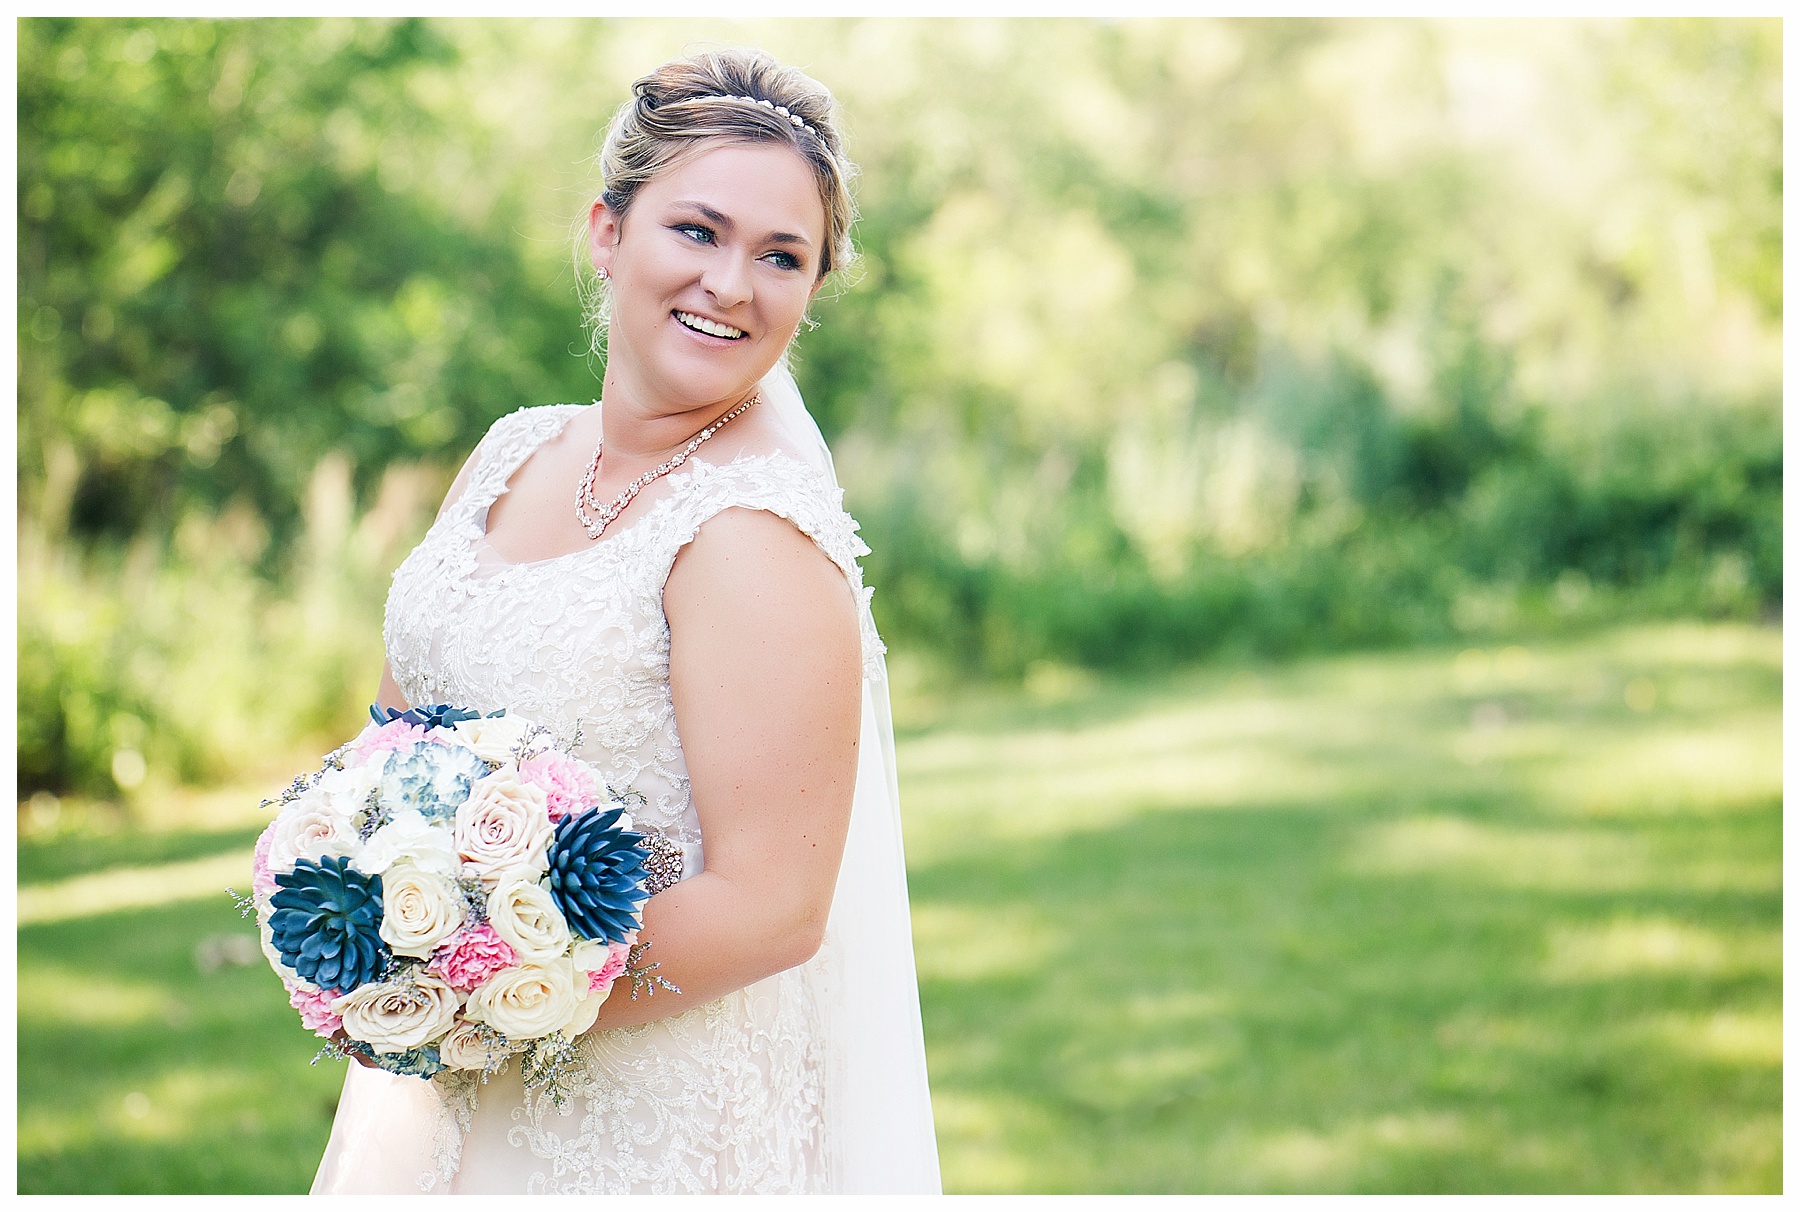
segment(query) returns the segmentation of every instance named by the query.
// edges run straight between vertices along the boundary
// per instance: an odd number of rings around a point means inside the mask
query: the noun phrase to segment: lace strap
[[[496,420],[478,445],[469,483],[455,507],[462,518],[472,517],[486,510],[504,490],[508,481],[529,456],[563,429],[571,418],[583,406],[571,404],[523,407]]]
[[[692,472],[677,483],[669,501],[670,522],[656,537],[659,543],[657,572],[665,581],[681,548],[692,541],[706,522],[727,508],[761,509],[783,517],[811,539],[843,572],[857,601],[865,675],[879,675],[882,655],[886,650],[876,630],[870,608],[873,589],[864,585],[858,560],[871,551],[858,535],[859,523],[843,509],[843,490],[830,485],[815,468],[782,453],[738,459],[726,465],[713,465],[697,457],[689,460]]]

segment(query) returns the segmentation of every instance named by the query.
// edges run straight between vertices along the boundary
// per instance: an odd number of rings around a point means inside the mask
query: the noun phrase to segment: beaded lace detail
[[[383,632],[395,681],[409,703],[449,702],[488,712],[503,706],[581,740],[578,752],[617,790],[643,794],[636,824],[680,843],[703,865],[703,841],[692,799],[669,687],[669,631],[660,596],[677,554],[711,517],[732,506],[769,510],[791,521],[842,569],[857,598],[865,667],[877,667],[881,653],[857,559],[868,552],[836,491],[810,465],[783,454],[748,455],[718,466],[696,457],[666,479],[668,490],[638,520],[576,553],[534,563],[495,566],[482,560],[488,509],[529,455],[559,432],[580,406],[525,408],[496,422],[480,445],[466,490],[446,508],[394,575]],[[822,1189],[831,1164],[823,1120],[818,991],[826,974],[817,960],[672,1018],[585,1037],[586,1083],[562,1113],[502,1076],[485,1086],[446,1090],[446,1122],[462,1121],[440,1135],[438,1174],[423,1176],[421,1185],[440,1189],[501,1133],[515,1155],[519,1190],[578,1193],[778,1192]]]

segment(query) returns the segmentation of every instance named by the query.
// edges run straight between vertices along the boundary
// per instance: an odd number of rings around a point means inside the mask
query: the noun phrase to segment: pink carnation
[[[330,1004],[342,995],[336,990],[308,990],[296,984],[289,984],[290,1003],[300,1014],[304,1026],[321,1037],[330,1038],[341,1028],[342,1018],[330,1010]]]
[[[382,725],[371,723],[351,742],[349,764],[360,765],[385,752],[407,747],[419,741],[432,740],[424,726],[396,719]]]
[[[517,965],[518,957],[510,945],[486,922],[459,931],[436,952],[428,968],[458,990],[469,991],[479,987],[497,972]]]
[[[583,763],[555,750],[548,751],[520,762],[518,768],[521,778],[537,786],[546,793],[548,814],[552,821],[598,806],[600,800],[599,789],[592,773]]]
[[[632,944],[628,942],[608,944],[609,956],[607,962],[598,970],[589,972],[588,994],[602,992],[609,988],[624,971]]]
[[[257,897],[265,897],[273,894],[277,887],[274,877],[270,869],[269,857],[276,823],[272,822],[265,829],[257,841],[253,857],[252,889]]]

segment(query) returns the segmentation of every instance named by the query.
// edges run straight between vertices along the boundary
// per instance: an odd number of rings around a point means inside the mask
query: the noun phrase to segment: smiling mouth
[[[685,327],[702,334],[730,340],[740,339],[748,335],[741,330],[716,322],[695,314],[677,310],[672,313],[675,319]]]

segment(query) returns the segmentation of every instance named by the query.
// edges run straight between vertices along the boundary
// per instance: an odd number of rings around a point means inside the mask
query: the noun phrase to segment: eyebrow
[[[673,204],[678,207],[687,207],[695,210],[715,225],[726,230],[735,230],[736,225],[728,216],[703,203],[690,200],[681,200]],[[769,234],[766,238],[768,242],[811,248],[812,242],[802,235],[778,231]]]

